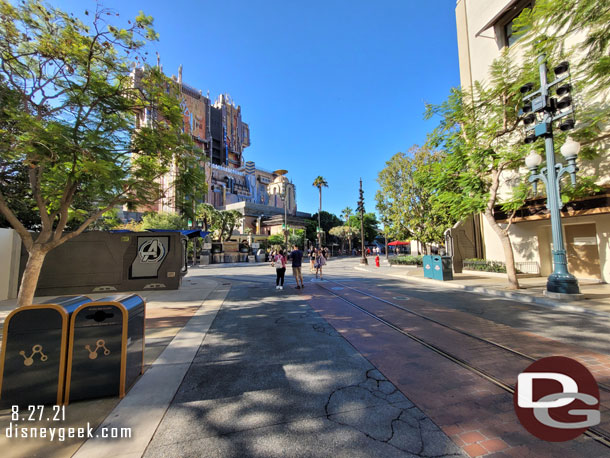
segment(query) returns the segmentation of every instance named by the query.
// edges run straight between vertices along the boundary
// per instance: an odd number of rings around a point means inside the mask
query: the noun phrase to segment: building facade
[[[237,105],[228,94],[221,94],[214,102],[200,90],[185,83],[182,76],[182,65],[178,71],[178,76],[171,76],[180,91],[181,105],[183,116],[183,132],[191,136],[195,144],[206,155],[200,166],[205,169],[206,183],[201,185],[206,187],[204,202],[210,204],[219,210],[232,209],[242,212],[246,227],[256,230],[256,234],[274,233],[281,230],[281,225],[273,224],[270,229],[268,219],[284,214],[284,201],[278,190],[277,183],[282,182],[286,188],[286,213],[291,216],[298,227],[304,226],[303,219],[305,214],[297,215],[296,192],[295,186],[280,174],[257,168],[254,162],[245,160],[244,151],[250,144],[250,130],[248,124],[243,121],[241,106]],[[169,172],[159,179],[159,185],[162,191],[162,198],[139,211],[150,211],[174,213],[178,211],[174,183],[180,171],[174,165]],[[137,115],[137,125],[146,125],[152,113],[147,109]],[[137,85],[142,70],[135,67],[132,75],[133,84]],[[259,207],[265,208],[262,212]],[[267,221],[264,225],[261,220]]]
[[[597,177],[597,183],[603,190],[595,195],[566,204],[561,211],[565,245],[570,272],[581,280],[610,281],[610,181],[608,152],[604,151],[597,160],[589,161],[578,161],[579,175]],[[456,7],[457,34],[461,84],[463,88],[471,88],[476,81],[486,81],[490,66],[507,46],[516,59],[523,58],[524,51],[518,36],[513,33],[513,21],[523,9],[533,4],[532,0],[458,0]],[[536,271],[545,277],[553,271],[551,225],[545,197],[527,200],[525,206],[518,211],[510,228],[510,236],[518,269]],[[454,233],[458,236],[454,243],[462,246],[466,257],[484,257],[489,260],[505,261],[500,239],[481,215],[475,215],[471,220],[460,225]],[[500,193],[504,197],[510,195],[513,185],[530,174],[524,166],[518,175],[503,174]],[[496,207],[494,217],[500,223],[506,223],[508,216]],[[581,36],[570,36],[566,42],[567,47],[576,46],[581,40]]]

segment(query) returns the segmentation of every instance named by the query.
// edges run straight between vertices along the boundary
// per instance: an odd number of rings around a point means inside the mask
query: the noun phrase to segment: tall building
[[[248,124],[243,121],[241,106],[237,105],[228,94],[220,94],[213,103],[208,95],[183,81],[183,69],[180,65],[177,76],[172,76],[180,91],[183,120],[183,132],[191,135],[195,145],[203,151],[207,160],[202,163],[205,171],[207,192],[203,201],[219,209],[232,209],[240,211],[245,216],[242,232],[249,226],[255,234],[272,234],[277,232],[283,222],[276,223],[277,215],[289,214],[293,222],[288,226],[297,228],[304,227],[304,220],[309,214],[297,211],[295,186],[280,174],[257,168],[254,162],[245,160],[244,151],[250,144],[250,130]],[[174,165],[170,171],[159,179],[159,185],[163,192],[163,198],[140,211],[177,212],[176,203],[176,193],[173,184],[180,171]],[[279,179],[286,188],[286,213],[284,210],[284,201],[273,184]],[[138,114],[137,124],[146,124],[152,114],[147,109]],[[132,79],[137,86],[142,69],[134,68]]]
[[[533,4],[533,0],[458,0],[456,7],[456,20],[461,84],[463,88],[471,88],[476,81],[484,81],[488,78],[490,66],[506,47],[515,59],[524,58],[523,39],[513,31],[513,22],[523,9]],[[597,183],[604,191],[583,199],[573,201],[564,206],[561,213],[569,271],[579,279],[610,281],[610,176],[607,172],[610,168],[610,159],[607,151],[596,160],[579,162],[579,176],[598,176]],[[545,196],[529,200],[517,213],[510,228],[510,237],[514,250],[517,267],[522,266],[527,269],[534,265],[542,276],[547,276],[553,271],[551,225]],[[504,254],[499,238],[485,219],[476,214],[455,231],[459,238],[458,244],[464,252],[463,257],[483,257],[489,260],[504,261]],[[504,196],[509,195],[515,182],[527,176],[529,172],[524,166],[517,177],[513,174],[503,174],[499,192]],[[497,206],[493,214],[496,221],[504,225],[508,216]],[[568,48],[582,42],[582,36],[569,36],[565,43]]]

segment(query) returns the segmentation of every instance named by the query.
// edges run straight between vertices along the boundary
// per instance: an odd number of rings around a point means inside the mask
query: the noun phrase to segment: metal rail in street
[[[409,332],[404,330],[392,323],[362,307],[319,283],[315,283],[318,287],[326,291],[379,322],[418,343],[440,355],[445,358],[485,379],[509,393],[514,395],[514,387],[505,383],[496,377],[458,357],[427,341]],[[600,443],[610,448],[610,433],[597,428],[589,428],[584,434]],[[344,287],[348,288],[392,306],[416,315],[425,318],[416,312],[410,311],[403,307],[385,300],[332,280],[328,281]],[[457,332],[464,333],[462,330],[452,329]],[[515,350],[515,354],[526,356]],[[442,325],[450,329],[452,328],[447,325]],[[497,344],[501,348],[508,348]],[[436,321],[431,318],[430,321]],[[603,388],[608,391],[607,387]]]

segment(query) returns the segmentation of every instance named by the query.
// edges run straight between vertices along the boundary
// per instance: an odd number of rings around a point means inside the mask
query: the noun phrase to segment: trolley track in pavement
[[[467,360],[453,353],[446,350],[427,339],[418,336],[404,329],[399,325],[384,318],[331,289],[326,287],[318,281],[316,285],[321,289],[333,295],[349,305],[388,327],[458,365],[494,384],[510,394],[514,394],[514,386],[501,380],[500,378],[481,368],[477,367]],[[340,282],[327,278],[327,282],[336,284],[341,287],[352,291],[437,325],[468,338],[484,343],[498,349],[509,353],[517,357],[533,361],[538,359],[503,345],[446,324],[400,305]],[[589,428],[585,434],[610,449],[610,432],[599,428]],[[599,389],[610,394],[610,386],[598,383]]]

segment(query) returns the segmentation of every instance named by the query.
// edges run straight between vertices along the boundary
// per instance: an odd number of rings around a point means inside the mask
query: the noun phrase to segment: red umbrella
[[[397,246],[410,245],[410,242],[408,241],[405,242],[401,241],[394,241],[389,243],[388,242],[388,246]]]

